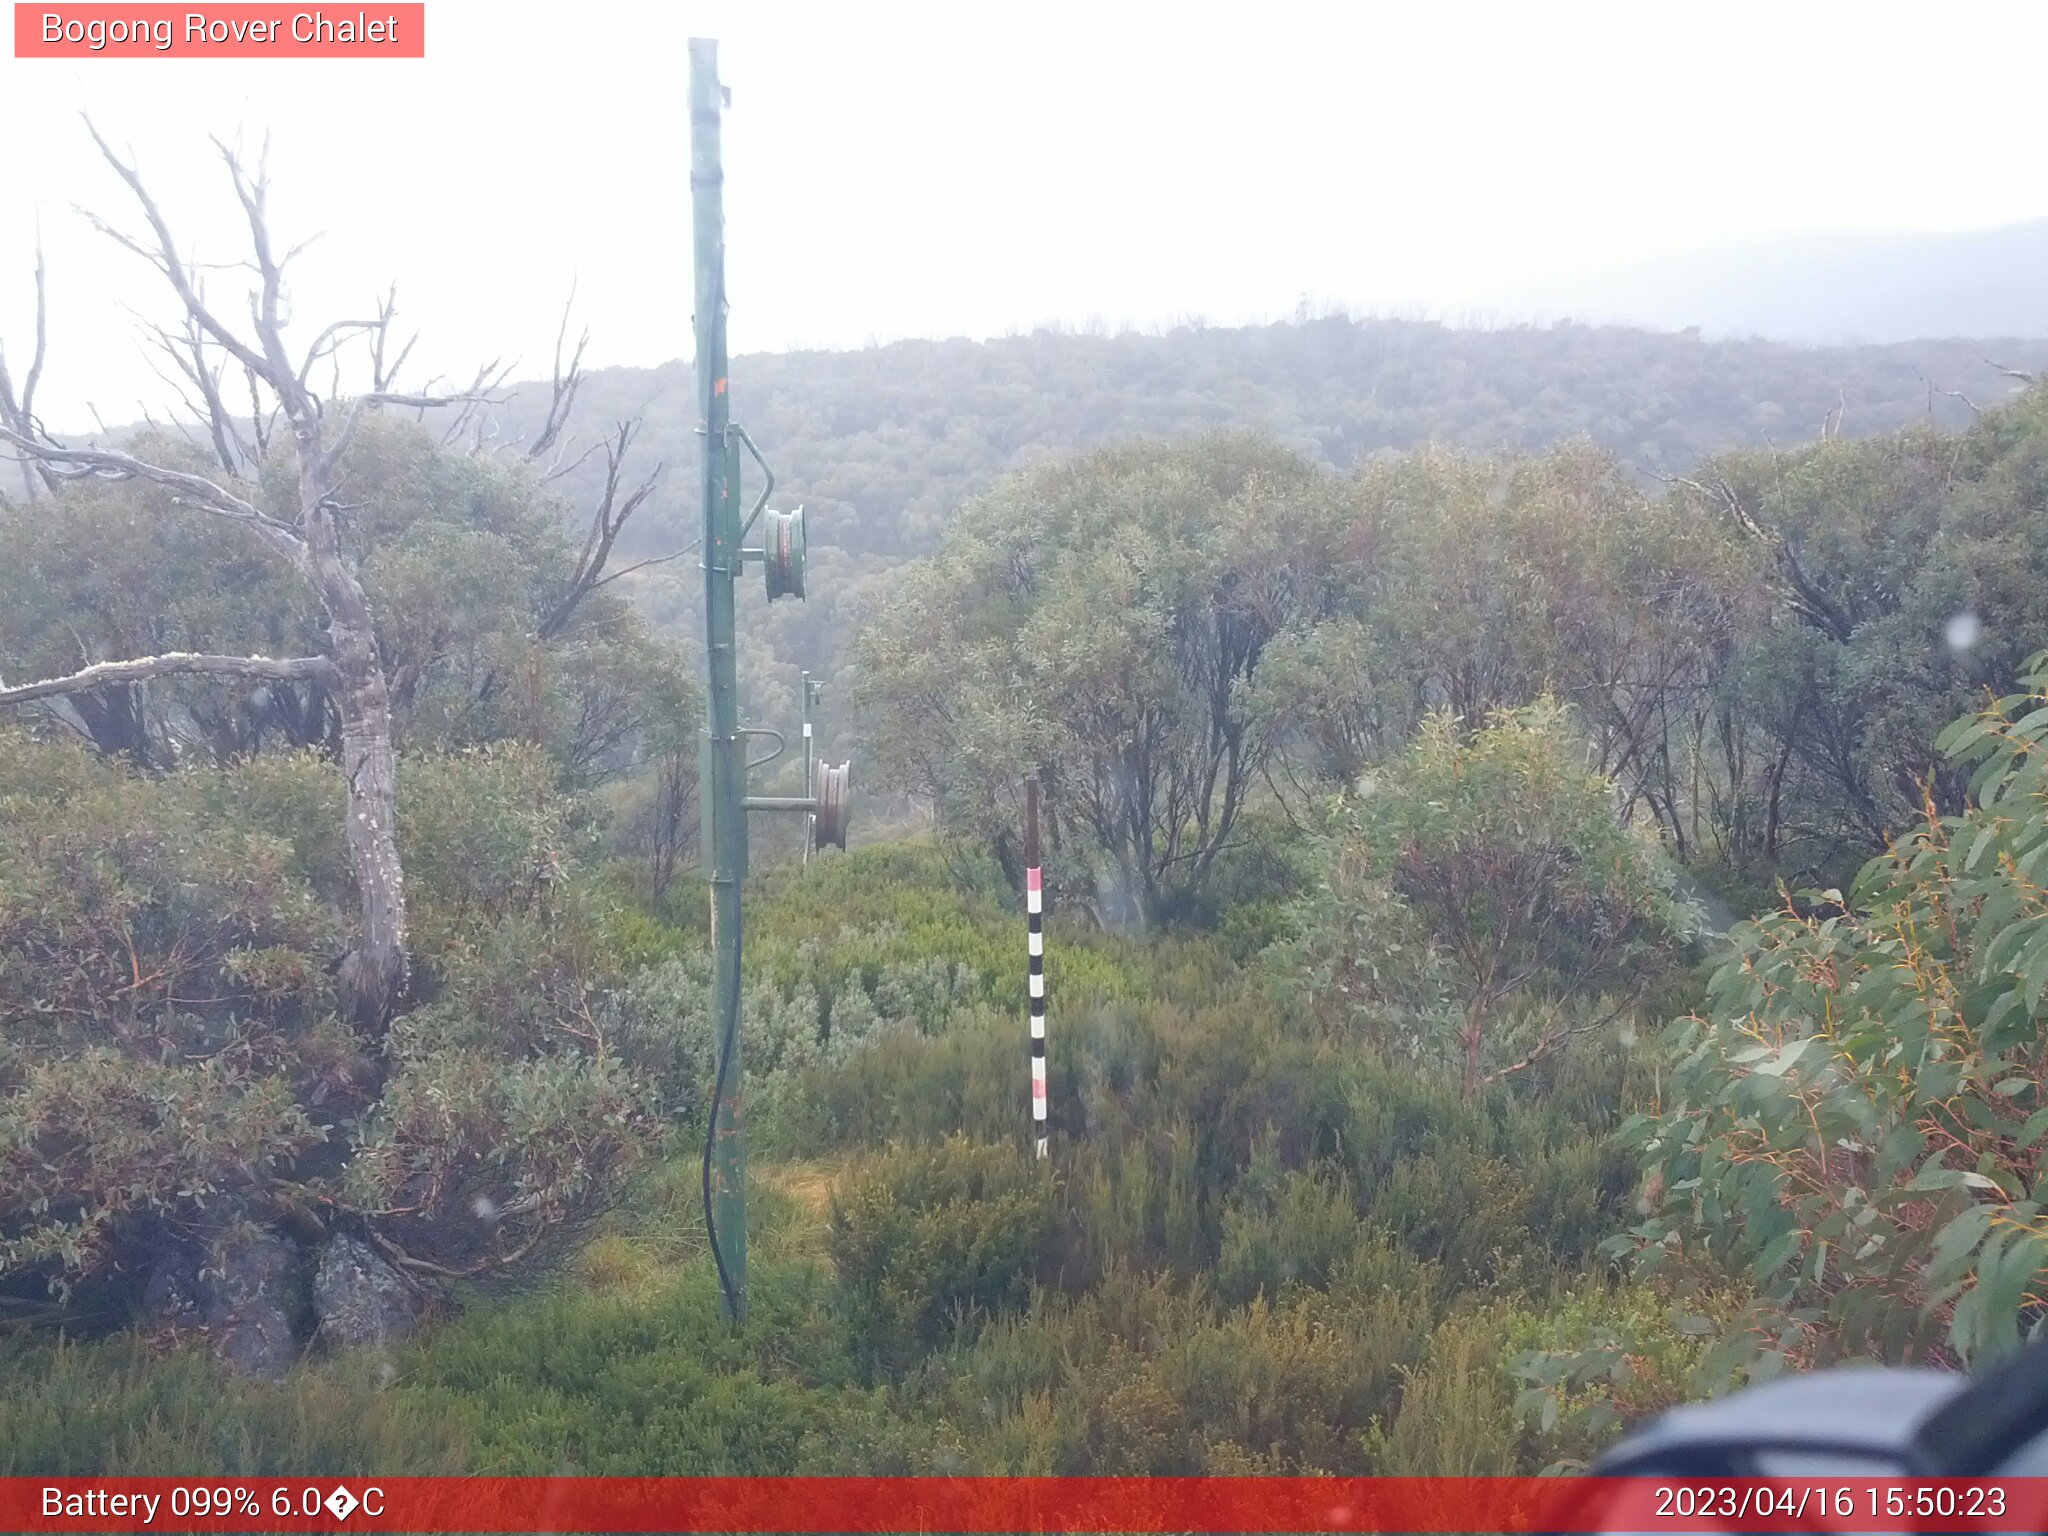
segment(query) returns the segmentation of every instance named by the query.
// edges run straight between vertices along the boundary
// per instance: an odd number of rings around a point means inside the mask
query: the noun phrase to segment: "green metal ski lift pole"
[[[845,846],[849,765],[823,766],[814,791],[809,710],[813,692],[805,674],[805,793],[797,797],[752,797],[746,793],[748,772],[781,756],[780,732],[740,724],[735,643],[735,583],[744,564],[764,565],[768,600],[803,596],[808,524],[802,506],[790,512],[766,511],[775,478],[747,433],[731,421],[723,233],[722,112],[730,100],[718,79],[716,41],[692,38],[689,49],[695,284],[694,333],[700,435],[707,720],[702,743],[703,859],[710,887],[713,1021],[717,1061],[702,1167],[705,1214],[725,1311],[737,1323],[746,1313],[745,1157],[741,1100],[744,1079],[739,1024],[742,937],[741,884],[747,873],[747,811],[798,811],[808,816],[806,844]],[[758,464],[766,482],[757,501],[742,520],[740,447]],[[774,737],[777,748],[764,758],[749,762],[746,743],[751,736]],[[746,549],[743,541],[766,512],[762,546]]]

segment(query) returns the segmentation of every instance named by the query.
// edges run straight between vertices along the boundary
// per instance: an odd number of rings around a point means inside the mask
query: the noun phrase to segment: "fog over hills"
[[[1820,232],[1699,248],[1532,287],[1522,297],[1527,310],[1540,315],[1681,330],[1697,326],[1707,337],[1761,337],[1793,343],[1882,344],[1929,338],[2048,336],[2048,218],[2000,228],[1937,233],[1872,230]]]
[[[1264,430],[1333,467],[1435,441],[1475,451],[1532,450],[1582,434],[1611,450],[1648,483],[1725,448],[1806,441],[1826,429],[1857,437],[1928,419],[1955,428],[2019,387],[1984,358],[2032,372],[2048,366],[2048,341],[1995,337],[1839,347],[1700,338],[1635,328],[1570,324],[1473,329],[1419,321],[1328,316],[1274,325],[1101,335],[1046,331],[990,341],[907,341],[843,352],[760,353],[733,358],[734,408],[776,467],[780,495],[811,502],[815,540],[896,560],[924,549],[960,503],[1018,464],[1126,437],[1175,438],[1223,426]],[[651,369],[595,370],[577,400],[580,431],[632,415],[645,419],[637,451],[671,471],[626,537],[629,545],[666,548],[693,527],[694,412],[686,361]],[[547,386],[526,384],[499,413],[502,440],[517,441],[538,431]],[[589,461],[564,483],[587,500],[601,465]]]

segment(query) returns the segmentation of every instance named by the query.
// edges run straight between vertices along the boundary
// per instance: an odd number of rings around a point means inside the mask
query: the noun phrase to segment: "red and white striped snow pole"
[[[1028,981],[1030,1024],[1031,1109],[1036,1156],[1042,1159],[1048,1156],[1045,987],[1043,969],[1043,898],[1040,856],[1038,783],[1035,778],[1027,781],[1026,874],[1026,900],[1028,931]]]

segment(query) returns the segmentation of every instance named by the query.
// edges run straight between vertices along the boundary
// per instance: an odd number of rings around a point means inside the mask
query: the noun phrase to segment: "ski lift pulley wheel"
[[[828,845],[845,850],[850,786],[850,762],[835,766],[823,764],[819,779],[815,817],[816,844],[821,848]]]
[[[804,573],[807,539],[807,525],[804,508],[800,506],[792,512],[766,512],[765,571],[767,597],[771,601],[783,596],[804,597]]]

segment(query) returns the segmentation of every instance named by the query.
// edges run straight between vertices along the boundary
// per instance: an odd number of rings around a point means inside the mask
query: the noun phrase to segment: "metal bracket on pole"
[[[741,727],[737,733],[742,736],[769,736],[775,739],[775,750],[765,757],[747,761],[745,767],[749,772],[773,763],[783,756],[786,749],[786,742],[782,733],[771,728],[761,727]]]
[[[740,534],[742,543],[752,530],[771,496],[775,483],[775,475],[745,429],[734,423],[729,430],[743,445],[763,472],[766,482],[758,498],[743,524]],[[743,551],[743,555],[761,555],[764,551]]]

